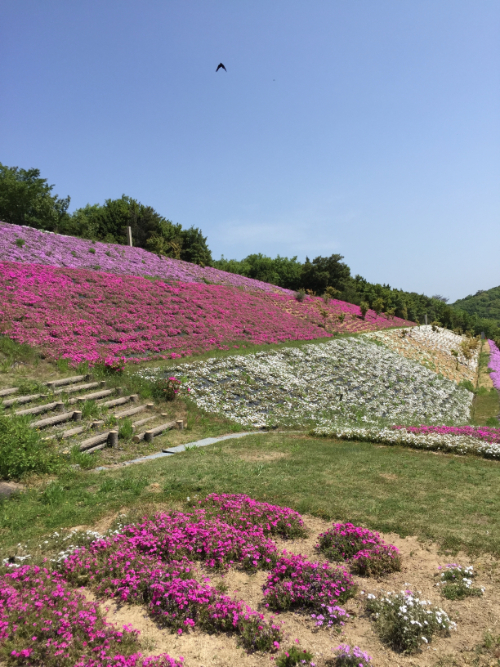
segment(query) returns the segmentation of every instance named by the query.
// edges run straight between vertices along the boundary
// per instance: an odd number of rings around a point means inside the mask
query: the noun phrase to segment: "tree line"
[[[0,220],[7,222],[89,239],[121,244],[127,244],[126,229],[131,227],[135,245],[161,255],[219,269],[269,283],[295,291],[300,299],[307,293],[336,298],[359,305],[362,311],[369,309],[422,323],[427,315],[428,323],[435,322],[449,329],[477,334],[484,332],[486,336],[500,342],[500,325],[493,320],[451,306],[440,296],[431,297],[394,288],[389,285],[371,283],[359,275],[354,276],[340,254],[298,261],[296,257],[268,257],[260,253],[252,254],[241,260],[227,259],[213,260],[207,241],[198,227],[185,228],[165,218],[153,209],[125,195],[118,199],[108,199],[102,204],[90,204],[69,214],[70,197],[62,198],[53,193],[53,186],[41,177],[38,169],[25,170],[0,164]]]
[[[52,192],[54,187],[41,177],[38,169],[21,169],[17,167],[8,167],[0,163],[0,220],[14,224],[31,226],[38,229],[110,243],[127,244],[127,227],[131,226],[134,245],[163,255],[205,266],[212,264],[212,257],[207,242],[200,229],[193,227],[186,229],[163,217],[150,206],[146,206],[134,199],[125,195],[118,199],[108,199],[102,204],[88,204],[72,213],[68,212],[70,197],[61,198]]]

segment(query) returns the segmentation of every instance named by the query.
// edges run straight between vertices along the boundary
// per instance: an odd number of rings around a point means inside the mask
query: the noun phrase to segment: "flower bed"
[[[500,459],[500,445],[492,442],[484,442],[473,436],[437,433],[412,433],[404,427],[396,430],[389,428],[361,428],[336,426],[331,424],[319,426],[312,431],[313,435],[348,440],[375,442],[390,445],[402,446],[432,451],[450,452],[456,454],[471,454],[490,459]]]
[[[260,527],[265,535],[277,535],[283,538],[289,538],[304,537],[303,520],[299,513],[289,508],[272,505],[268,503],[254,500],[244,494],[218,494],[212,493],[202,501],[198,501],[197,505],[205,509],[208,515],[214,513],[223,518],[224,522],[234,525],[240,530],[246,531],[256,526]]]
[[[417,426],[411,426],[393,425],[391,428],[395,430],[404,430],[409,433],[426,435],[431,434],[445,435],[466,436],[472,437],[487,442],[500,444],[500,428],[481,426],[477,427],[471,426],[460,426],[456,427],[450,426],[429,426],[425,425]]]
[[[410,654],[416,652],[422,644],[428,644],[435,634],[447,635],[451,629],[456,629],[456,625],[443,610],[436,607],[429,601],[422,599],[407,589],[398,594],[389,593],[378,598],[370,593],[367,597],[367,610],[371,613],[377,629],[382,640],[396,650]]]
[[[326,331],[321,324],[321,315],[307,303],[299,304],[292,296],[267,294],[261,291],[244,291],[226,286],[201,284],[197,282],[169,284],[126,275],[119,276],[86,269],[72,269],[4,262],[0,266],[0,289],[6,296],[1,305],[0,315],[3,332],[16,341],[38,347],[50,358],[58,357],[69,358],[73,363],[105,361],[110,365],[119,365],[125,360],[138,361],[154,358],[175,358],[214,349],[224,349],[244,343],[262,344],[279,343],[290,340],[308,340],[331,337],[333,331],[342,329],[341,324]],[[393,324],[383,318],[353,321],[345,331],[370,330]],[[290,303],[295,304],[303,313],[288,312]],[[338,308],[351,308],[350,304],[339,303]]]
[[[498,390],[500,390],[500,351],[496,343],[492,340],[488,340],[489,345],[490,349],[490,353],[489,368],[493,368],[493,372],[490,375],[494,387]]]
[[[285,610],[296,609],[320,612],[328,606],[333,607],[339,602],[344,602],[355,594],[356,588],[349,574],[343,568],[333,568],[325,563],[314,563],[309,561],[301,555],[289,554],[285,550],[269,575],[264,588],[264,596],[266,607],[276,610]]]
[[[248,526],[242,531],[217,517],[207,517],[204,510],[197,510],[191,514],[176,512],[172,514],[159,513],[153,519],[124,527],[123,534],[112,538],[116,541],[125,540],[136,548],[160,556],[164,560],[186,558],[202,561],[205,566],[214,569],[221,569],[233,564],[239,564],[245,569],[250,571],[260,568],[269,569],[277,559],[275,543],[265,535],[261,527],[256,525]]]
[[[424,366],[445,377],[458,383],[465,380],[475,383],[478,361],[479,349],[474,350],[470,359],[466,359],[462,353],[462,344],[468,342],[467,337],[458,335],[448,330],[426,325],[418,327],[409,328],[402,330],[397,330],[373,332],[366,335],[372,339],[378,340],[401,356],[417,361]],[[458,364],[457,359],[452,353],[452,349],[458,353]]]
[[[143,659],[139,651],[138,632],[127,626],[119,630],[104,620],[96,603],[86,601],[83,595],[70,588],[59,574],[34,566],[22,566],[2,575],[0,579],[0,654],[10,665],[43,665],[47,667],[153,667],[182,667],[182,658],[179,662],[166,655]]]
[[[163,562],[153,545],[150,551],[157,555],[145,554],[137,544],[136,540],[120,535],[108,541],[103,540],[75,552],[63,563],[62,574],[67,580],[79,585],[84,584],[91,587],[98,597],[110,598],[117,597],[121,602],[145,604],[148,612],[158,623],[180,634],[196,627],[209,633],[226,632],[239,634],[242,645],[249,650],[274,650],[281,637],[279,626],[267,622],[263,616],[244,603],[224,595],[208,584],[199,582],[191,576],[196,568],[188,560]]]
[[[203,283],[207,282],[269,293],[281,293],[292,294],[291,291],[266,283],[209,267],[204,268],[188,262],[162,257],[142,249],[123,245],[102,243],[38,230],[29,227],[0,223],[0,261],[11,261],[27,264],[39,264],[48,266],[101,271],[118,275],[149,276],[159,278],[166,281],[192,282]],[[21,247],[16,243],[17,239],[26,243]]]
[[[379,534],[350,523],[337,523],[327,531],[319,535],[319,542],[316,548],[327,556],[330,560],[351,562],[352,571],[363,576],[378,576],[401,570],[401,559],[398,549],[393,545],[388,545],[381,539]]]
[[[380,423],[380,421],[419,422],[468,421],[472,394],[466,390],[426,369],[363,337],[356,337],[295,348],[191,363],[170,370],[178,376],[186,375],[191,391],[191,396],[198,406],[209,412],[220,413],[246,426],[297,425],[363,422]],[[143,377],[156,377],[159,369],[140,371]]]
[[[227,349],[228,344],[249,342],[258,344],[282,342],[288,340],[308,340],[328,335],[321,328],[285,313],[271,302],[263,303],[261,296],[222,286],[191,283],[174,286],[130,276],[117,276],[86,270],[74,270],[3,262],[0,266],[0,289],[6,296],[0,307],[0,315],[4,331],[16,341],[39,347],[49,357],[64,357],[75,363],[86,360],[93,363],[105,359],[127,359],[136,361],[162,356],[178,357],[217,348]]]

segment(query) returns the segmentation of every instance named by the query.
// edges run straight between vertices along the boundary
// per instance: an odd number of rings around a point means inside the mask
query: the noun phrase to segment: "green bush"
[[[0,411],[0,479],[19,479],[30,473],[53,473],[61,466],[61,460],[52,445],[47,441],[41,440],[40,433],[29,427],[29,418],[22,416],[7,416]]]

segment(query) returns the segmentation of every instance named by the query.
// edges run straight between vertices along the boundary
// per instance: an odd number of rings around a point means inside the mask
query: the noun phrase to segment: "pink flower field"
[[[290,340],[311,340],[330,336],[335,332],[361,332],[410,323],[396,319],[392,320],[369,311],[365,321],[357,316],[358,306],[336,301],[325,305],[321,299],[312,298],[301,304],[287,294],[273,295],[262,292],[251,292],[226,286],[178,282],[174,285],[135,276],[122,276],[85,269],[58,268],[33,264],[2,262],[0,266],[0,291],[5,295],[0,312],[1,332],[18,342],[37,347],[49,358],[68,358],[73,364],[125,358],[136,362],[153,358],[180,357],[215,349],[224,349],[246,343],[261,344],[278,343]],[[345,313],[345,318],[341,323],[337,317]]]
[[[38,230],[33,228],[0,222],[0,261],[9,261],[58,267],[98,270],[119,275],[149,276],[159,278],[169,282],[173,281],[205,283],[212,283],[271,293],[293,294],[290,291],[264,282],[229,273],[210,267],[203,268],[195,264],[159,256],[140,248],[92,241]]]

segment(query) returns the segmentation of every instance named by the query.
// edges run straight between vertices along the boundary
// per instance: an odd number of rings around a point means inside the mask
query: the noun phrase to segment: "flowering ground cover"
[[[467,380],[475,384],[478,364],[479,347],[471,352],[471,358],[467,359],[463,354],[462,345],[468,341],[467,337],[459,335],[451,331],[428,325],[401,330],[379,331],[366,334],[370,338],[379,341],[400,355],[419,362],[426,367],[443,376],[458,383]],[[452,351],[458,352],[457,358]]]
[[[447,452],[464,455],[471,454],[481,457],[496,460],[500,459],[500,445],[497,441],[497,436],[493,439],[483,440],[478,437],[478,431],[474,431],[474,434],[457,434],[452,431],[447,431],[445,427],[436,427],[435,431],[418,429],[413,430],[409,427],[387,428],[363,428],[339,426],[329,424],[316,427],[313,431],[314,435],[346,440],[373,442],[425,450]],[[467,426],[457,430],[467,431]],[[491,437],[489,432],[486,437]]]
[[[18,554],[9,534],[19,506],[26,528],[46,519],[48,527],[92,524],[101,534],[111,524],[97,520],[130,505],[134,517],[140,516],[151,503],[177,507],[189,496],[197,508],[197,492],[208,514],[217,502],[229,508],[228,517],[233,522],[255,504],[256,525],[264,526],[266,505],[270,505],[269,520],[282,516],[278,506],[290,503],[303,511],[353,517],[354,531],[365,521],[391,532],[407,532],[441,539],[470,540],[475,549],[493,546],[498,534],[495,464],[471,458],[460,459],[384,449],[275,433],[255,435],[214,448],[188,451],[181,456],[107,473],[80,475],[65,479],[65,504],[46,505],[35,491],[8,506],[9,518],[0,513],[2,531],[2,558]],[[261,569],[250,575],[237,563],[228,568],[206,570],[203,559],[189,566],[174,549],[165,560],[160,552],[149,553],[147,547],[162,544],[163,536],[147,530],[136,549],[136,530],[130,538],[123,524],[131,520],[118,515],[118,533],[107,537],[100,550],[89,544],[61,560],[76,564],[73,575],[63,574],[75,586],[84,585],[110,608],[107,617],[119,627],[125,622],[140,630],[152,652],[186,657],[186,667],[210,664],[211,656],[217,656],[220,667],[232,667],[235,654],[241,667],[264,667],[270,663],[269,654],[236,652],[238,643],[244,644],[243,635],[231,625],[231,632],[225,631],[227,617],[213,620],[210,614],[216,604],[232,606],[243,600],[255,611],[263,602],[262,587],[269,572]],[[332,658],[332,648],[343,642],[374,655],[374,664],[387,667],[395,662],[408,667],[411,662],[384,650],[372,631],[364,610],[367,591],[379,595],[381,590],[400,590],[406,580],[435,604],[442,595],[434,577],[441,560],[436,545],[388,534],[380,537],[397,546],[404,557],[404,573],[392,572],[381,581],[351,575],[360,592],[346,603],[327,604],[318,611],[310,609],[280,612],[279,621],[285,639],[272,639],[280,644],[276,658],[300,637],[300,650],[311,651],[317,667],[323,667],[324,658]],[[470,648],[476,645],[498,606],[498,583],[489,577],[488,561],[481,557],[475,586],[487,585],[487,595],[467,598],[466,605],[443,597],[442,606],[452,619],[460,611],[458,637],[432,639],[435,661],[452,653],[459,664],[469,664],[459,652],[465,641]],[[311,564],[323,560],[314,548],[320,534],[332,528],[332,523],[302,515],[308,536],[295,543],[276,534],[278,553],[285,547],[288,555],[298,552]],[[237,497],[216,498],[212,506],[205,494],[217,488],[235,489],[243,483],[252,491],[237,507]],[[138,496],[124,496],[119,490],[143,478],[161,489],[154,494],[145,488]],[[86,541],[72,535],[60,545],[65,551]],[[102,511],[97,517],[88,509],[95,498]],[[471,561],[463,554],[460,561],[467,567]],[[43,556],[47,538],[39,539]],[[255,497],[274,500],[256,504]],[[283,508],[285,516],[294,516],[290,509]],[[160,603],[155,613],[150,600]],[[59,561],[59,543],[53,547]],[[184,514],[194,513],[188,503]],[[250,624],[250,636],[255,638],[254,626]],[[259,627],[261,619],[252,615]],[[177,613],[178,602],[184,607]]]
[[[288,295],[271,295],[257,291],[249,292],[221,285],[210,285],[195,282],[170,284],[127,275],[120,276],[86,269],[73,269],[4,262],[0,266],[0,289],[6,296],[0,309],[2,331],[15,341],[38,347],[49,358],[67,357],[72,363],[129,360],[137,362],[157,357],[174,358],[245,343],[260,344],[279,343],[291,340],[308,340],[330,337],[334,329],[324,330],[319,312],[307,303],[301,305]],[[338,323],[337,330],[357,331],[395,325],[393,321],[382,318],[362,320],[354,318],[348,328]],[[339,303],[339,308],[351,308],[350,304]],[[295,312],[297,308],[304,310],[300,316]],[[293,313],[288,304],[295,304]]]
[[[450,630],[456,630],[456,623],[451,620],[446,612],[409,590],[405,590],[397,594],[389,592],[378,597],[372,594],[368,595],[368,610],[372,614],[375,625],[383,641],[397,650],[408,654],[415,653],[422,644],[428,644],[435,634],[449,635]]]
[[[303,609],[319,612],[323,611],[326,606],[334,607],[337,603],[346,601],[356,593],[356,588],[349,574],[342,568],[333,568],[326,563],[312,562],[300,554],[289,554],[285,550],[272,569],[264,586],[264,599],[267,606],[274,610]]]
[[[493,371],[490,375],[492,381],[495,388],[500,391],[500,351],[498,347],[494,341],[488,340],[490,348],[490,354],[489,367],[493,369]]]
[[[362,337],[353,337],[295,348],[189,363],[168,370],[178,376],[185,375],[191,390],[191,396],[198,406],[211,413],[220,413],[246,426],[300,425],[313,424],[327,427],[334,423],[375,423],[384,422],[411,423],[455,421],[462,422],[468,421],[472,394],[454,383],[438,376],[430,370]],[[162,369],[148,369],[140,372],[142,377],[155,378]]]
[[[209,267],[203,268],[195,264],[159,256],[140,248],[98,242],[37,230],[31,227],[19,226],[0,222],[0,261],[4,261],[98,271],[121,275],[147,276],[156,277],[166,281],[212,283],[272,293],[291,293],[290,291],[273,285]]]
[[[207,515],[214,513],[223,518],[224,522],[237,526],[239,530],[249,530],[258,525],[265,535],[274,535],[286,538],[304,537],[305,533],[302,518],[298,512],[286,507],[282,507],[265,502],[255,500],[243,494],[213,494],[208,495],[204,500],[199,500],[196,505],[205,509]]]
[[[180,356],[222,347],[234,342],[275,343],[290,340],[305,340],[326,336],[323,329],[287,314],[270,303],[263,303],[259,295],[217,285],[190,283],[174,286],[130,276],[116,276],[88,270],[74,270],[3,262],[0,266],[0,288],[6,297],[1,306],[1,315],[4,331],[14,340],[41,348],[47,356],[69,358],[72,362],[108,360],[124,358],[138,361],[156,356]]]
[[[330,560],[350,562],[352,571],[362,576],[379,576],[401,570],[401,559],[398,549],[393,545],[385,543],[378,533],[356,526],[351,523],[336,523],[330,529],[319,535],[318,551],[326,555]]]
[[[446,426],[407,426],[395,425],[391,428],[398,430],[405,429],[408,433],[421,434],[425,435],[430,434],[465,436],[473,437],[486,442],[500,444],[500,428],[483,426],[476,427],[472,426],[462,426],[458,427]]]
[[[119,630],[104,619],[96,603],[87,601],[82,594],[71,588],[59,574],[40,567],[28,565],[13,569],[0,576],[0,655],[9,665],[43,665],[47,667],[167,667],[181,667],[182,661],[175,660],[166,655],[143,659],[139,649],[138,632],[126,626]]]

